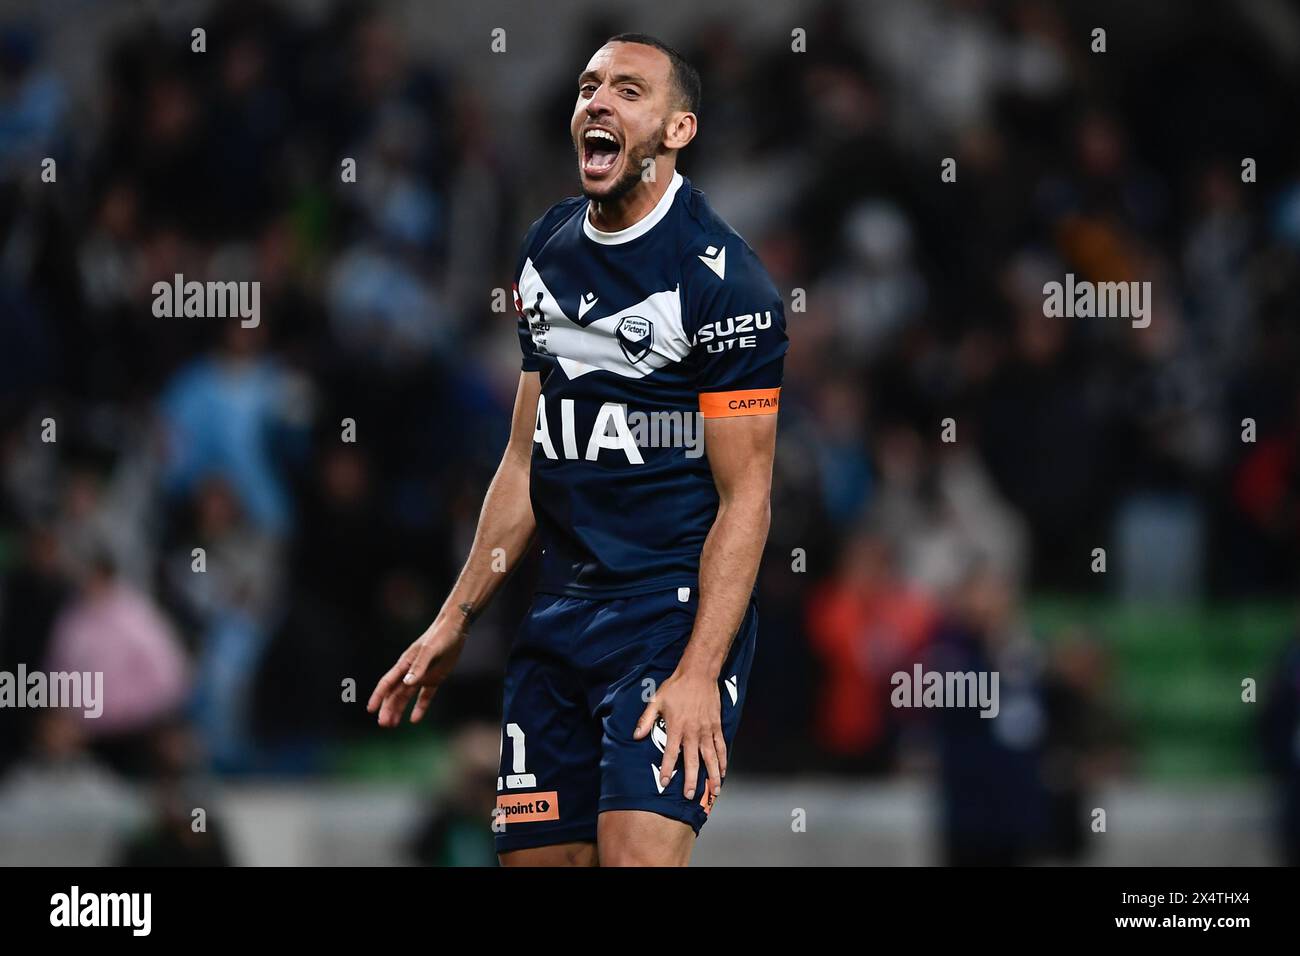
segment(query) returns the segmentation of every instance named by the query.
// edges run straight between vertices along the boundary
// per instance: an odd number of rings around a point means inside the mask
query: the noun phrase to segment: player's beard
[[[666,119],[656,133],[635,147],[628,146],[623,175],[604,193],[591,192],[584,186],[582,190],[585,197],[594,202],[601,203],[616,203],[633,190],[641,180],[646,158],[654,159],[662,142],[666,127]],[[579,164],[582,160],[582,151],[579,145],[578,150]]]

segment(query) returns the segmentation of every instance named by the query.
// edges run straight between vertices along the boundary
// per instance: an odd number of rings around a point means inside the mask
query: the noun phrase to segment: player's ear
[[[697,116],[691,112],[674,112],[670,116],[665,128],[664,139],[664,146],[669,149],[678,150],[683,148],[693,140],[697,129]]]

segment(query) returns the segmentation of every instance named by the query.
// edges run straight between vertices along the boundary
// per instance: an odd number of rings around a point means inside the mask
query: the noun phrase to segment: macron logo
[[[725,280],[725,246],[720,248],[710,245],[706,249],[704,254],[698,256],[699,260],[707,266],[717,275],[720,280]]]
[[[589,310],[597,304],[598,299],[595,293],[586,293],[580,297],[578,308],[578,319],[581,320]]]

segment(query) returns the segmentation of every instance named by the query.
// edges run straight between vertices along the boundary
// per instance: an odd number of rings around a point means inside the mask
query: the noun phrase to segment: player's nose
[[[602,83],[587,102],[586,111],[589,117],[595,117],[611,113],[611,96],[606,85]]]

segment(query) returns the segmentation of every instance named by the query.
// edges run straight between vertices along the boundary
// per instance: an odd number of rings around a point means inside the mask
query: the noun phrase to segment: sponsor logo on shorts
[[[498,814],[507,826],[511,823],[536,822],[560,819],[557,791],[548,791],[522,794],[507,794],[498,796],[497,803]]]
[[[714,805],[717,795],[713,788],[711,779],[706,778],[703,793],[700,801],[700,805],[703,809],[707,816],[710,813]]]

